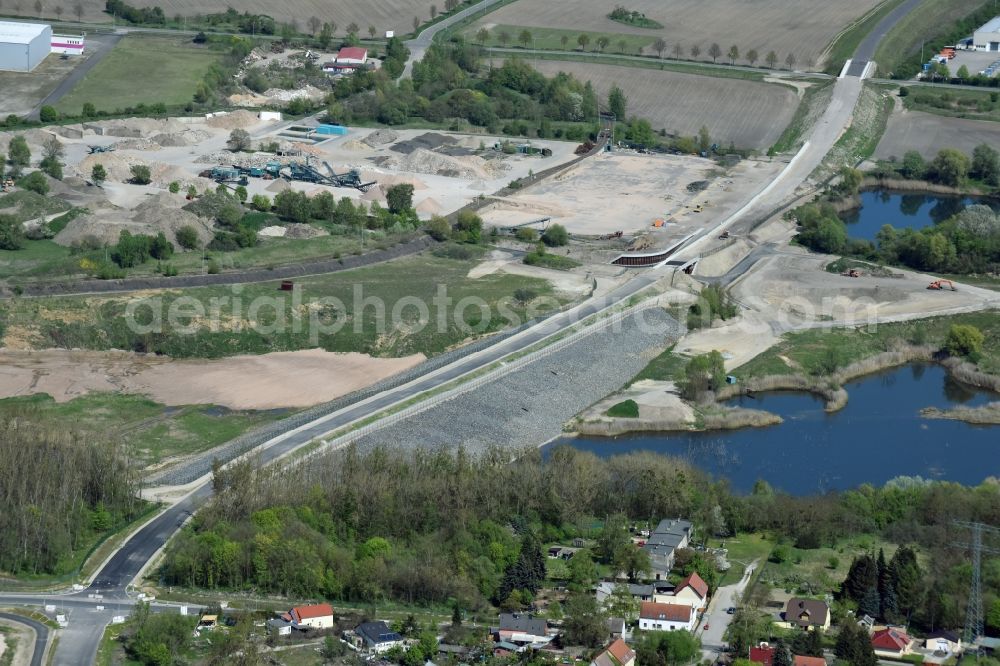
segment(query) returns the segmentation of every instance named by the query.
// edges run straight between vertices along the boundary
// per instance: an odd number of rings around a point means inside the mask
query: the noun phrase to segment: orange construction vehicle
[[[957,290],[952,281],[944,279],[940,280],[936,280],[930,283],[927,287],[927,289],[932,290],[942,290],[949,289],[952,291],[957,291]]]
[[[844,276],[855,278],[861,277],[861,273],[858,269],[852,268],[842,272],[841,275]]]

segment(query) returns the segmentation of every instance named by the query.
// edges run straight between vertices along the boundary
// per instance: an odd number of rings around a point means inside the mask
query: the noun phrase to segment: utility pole
[[[961,521],[952,521],[955,526],[971,529],[971,543],[955,542],[954,546],[972,550],[972,577],[967,607],[967,613],[963,636],[964,642],[973,649],[978,656],[982,651],[977,642],[984,632],[984,623],[982,601],[981,567],[982,553],[1000,554],[1000,550],[982,545],[984,532],[1000,536],[1000,529],[977,522]]]

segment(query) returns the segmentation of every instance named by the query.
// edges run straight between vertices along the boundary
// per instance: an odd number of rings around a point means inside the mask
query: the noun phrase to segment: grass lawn
[[[845,578],[854,557],[867,552],[877,552],[880,548],[884,549],[887,561],[899,546],[872,536],[862,535],[840,541],[833,547],[825,547],[813,549],[800,549],[789,546],[780,546],[788,556],[781,564],[767,560],[760,572],[759,581],[794,594],[819,595],[836,592]]]
[[[140,396],[112,393],[97,393],[79,397],[59,404],[46,394],[0,399],[0,413],[22,415],[29,420],[36,420],[60,431],[73,431],[89,436],[129,441],[134,447],[135,462],[143,466],[157,463],[169,457],[194,453],[209,449],[231,439],[256,426],[288,415],[285,410],[257,412],[247,411],[233,411],[223,408],[204,405],[168,407]]]
[[[320,347],[329,351],[356,351],[381,356],[398,356],[421,352],[429,355],[439,353],[477,334],[499,330],[560,306],[564,301],[556,297],[549,282],[541,279],[497,273],[472,280],[466,276],[476,261],[432,256],[409,257],[375,266],[299,279],[295,303],[291,295],[277,291],[277,282],[171,290],[142,294],[145,304],[135,309],[133,323],[151,324],[154,311],[163,320],[159,331],[139,332],[124,316],[135,297],[128,295],[15,299],[0,303],[0,320],[4,337],[16,337],[35,347],[147,350],[176,357],[214,358],[244,353],[261,353]],[[194,298],[203,308],[202,316],[189,309],[172,326],[168,314],[172,303],[182,296]],[[517,289],[530,289],[537,297],[525,306],[512,298]],[[439,287],[445,289],[452,305],[442,304]],[[414,300],[427,308],[427,318],[420,326],[421,311]],[[324,332],[309,324],[312,320],[327,328]],[[178,330],[191,325],[191,331]]]
[[[832,353],[841,367],[883,352],[894,339],[936,345],[942,345],[952,324],[970,324],[980,329],[985,335],[983,354],[978,366],[986,373],[1000,373],[1000,317],[995,310],[942,317],[936,317],[907,322],[880,324],[870,331],[866,328],[854,329],[813,330],[786,334],[779,343],[735,370],[733,374],[742,379],[754,377],[816,371],[826,363]],[[794,368],[786,362],[786,358],[793,362]]]
[[[682,378],[684,369],[689,359],[672,352],[675,347],[671,346],[652,360],[640,373],[633,378],[632,383],[647,379],[658,380],[678,381]]]
[[[763,81],[767,72],[727,66],[723,63],[717,64],[698,62],[688,62],[666,58],[644,57],[618,53],[616,48],[609,48],[605,53],[560,51],[551,53],[526,52],[522,57],[526,60],[548,60],[581,62],[661,70],[705,76],[757,81]]]
[[[908,86],[909,95],[902,98],[905,108],[945,116],[979,120],[1000,121],[1000,96],[996,90],[975,90],[956,88],[945,89],[940,87],[926,86]]]
[[[545,27],[505,25],[497,25],[489,30],[489,37],[483,45],[489,47],[522,47],[534,49],[563,50],[580,48],[578,38],[585,34],[589,40],[587,50],[598,50],[597,40],[602,37],[608,38],[609,44],[603,51],[610,53],[636,54],[653,43],[655,37],[649,36],[615,33],[606,33],[582,31]],[[477,36],[478,28],[471,28],[464,33],[467,40],[479,44],[479,40]],[[521,33],[526,30],[531,34],[531,40],[526,44],[520,41]],[[510,36],[505,43],[500,37],[504,33]],[[623,40],[625,44],[623,49],[621,44]],[[563,37],[567,38],[564,45]]]
[[[93,68],[71,91],[56,104],[57,110],[69,113],[79,113],[84,103],[90,102],[99,110],[112,112],[142,103],[151,104],[162,102],[168,106],[183,105],[191,100],[199,82],[213,62],[217,61],[222,54],[207,47],[194,44],[188,38],[130,35],[123,38],[102,61]],[[136,85],[147,81],[151,85]]]
[[[727,556],[732,566],[725,572],[720,580],[720,586],[732,584],[738,582],[742,577],[746,566],[755,559],[759,559],[761,565],[765,561],[775,544],[762,534],[742,534],[736,537],[721,539],[713,538],[708,540],[707,546],[713,548],[725,547],[728,552]]]

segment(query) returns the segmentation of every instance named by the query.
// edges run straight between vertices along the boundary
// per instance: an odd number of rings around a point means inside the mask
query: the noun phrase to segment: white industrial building
[[[52,32],[50,25],[15,22],[0,22],[0,70],[30,72],[51,52]]]
[[[989,51],[996,52],[1000,51],[1000,17],[995,17],[975,31],[973,37],[973,49],[979,51]]]

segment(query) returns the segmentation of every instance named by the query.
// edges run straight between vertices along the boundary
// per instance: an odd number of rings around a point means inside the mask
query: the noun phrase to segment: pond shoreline
[[[781,416],[764,410],[725,406],[718,403],[739,397],[771,392],[795,392],[812,394],[824,400],[824,411],[829,414],[838,412],[848,405],[849,394],[843,385],[885,371],[915,363],[940,365],[952,379],[970,386],[1000,393],[1000,376],[983,373],[972,364],[952,357],[942,357],[934,347],[910,345],[898,350],[882,353],[854,363],[830,375],[812,376],[801,374],[774,375],[751,378],[738,385],[727,385],[717,392],[709,405],[711,411],[703,412],[700,421],[694,424],[684,420],[649,419],[614,417],[574,424],[573,432],[580,436],[613,437],[626,434],[719,431],[773,426],[784,422]],[[958,408],[947,410],[929,407],[920,412],[928,418],[946,418],[979,425],[1000,425],[1000,406],[990,409],[984,407],[974,409]]]

